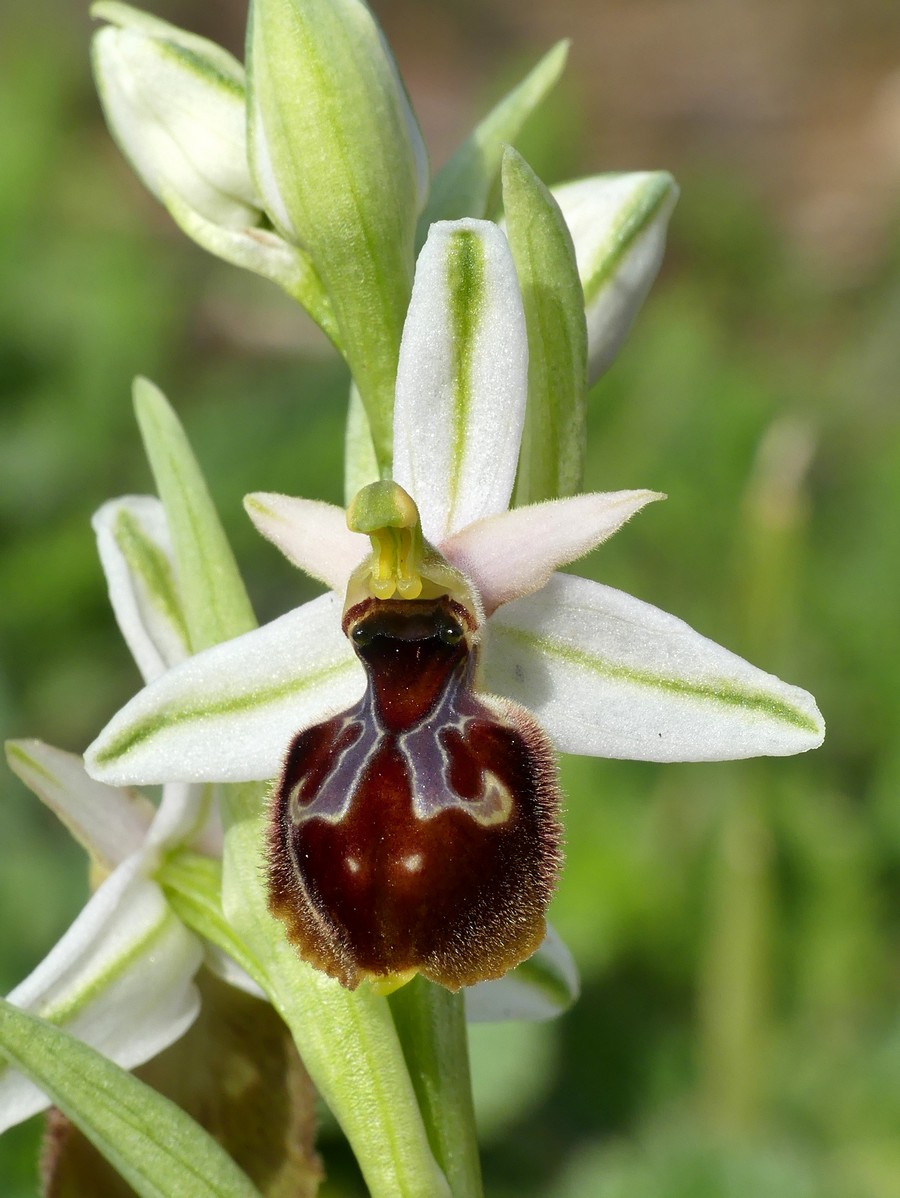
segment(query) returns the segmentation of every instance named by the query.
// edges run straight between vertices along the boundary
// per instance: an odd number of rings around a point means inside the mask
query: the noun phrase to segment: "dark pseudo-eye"
[[[364,978],[384,983],[417,972],[452,989],[501,975],[536,950],[545,932],[545,913],[560,864],[559,796],[553,752],[534,718],[516,705],[473,690],[477,648],[469,643],[465,611],[445,596],[434,600],[365,600],[347,614],[344,625],[367,673],[364,697],[347,711],[300,733],[291,744],[273,794],[268,857],[270,905],[303,957],[352,989]]]

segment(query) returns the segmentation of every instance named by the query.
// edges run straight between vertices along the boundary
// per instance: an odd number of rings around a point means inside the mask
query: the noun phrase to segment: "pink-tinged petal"
[[[36,740],[7,741],[6,756],[11,769],[58,817],[94,860],[106,871],[111,871],[142,844],[156,813],[156,808],[146,797],[135,791],[110,787],[88,776],[81,758]]]
[[[189,638],[181,607],[168,527],[162,505],[158,499],[148,496],[127,496],[105,503],[92,518],[99,554],[109,590],[110,601],[118,624],[145,682],[150,682],[189,655]]]
[[[140,692],[112,720],[84,755],[90,775],[106,782],[240,781],[265,779],[276,775],[288,745],[298,731],[352,704],[364,690],[364,673],[341,629],[341,599],[330,592],[263,627],[195,655]]]
[[[344,509],[327,503],[269,493],[253,493],[244,498],[245,509],[259,532],[279,548],[289,561],[336,592],[343,593],[350,575],[369,549],[368,538],[348,529]]]
[[[704,637],[678,619],[621,592],[581,578],[555,575],[541,592],[502,607],[489,622],[485,650],[485,685],[530,707],[560,751],[637,760],[672,761],[726,760],[762,755],[789,755],[815,748],[824,738],[824,723],[811,695],[757,668]]]
[[[642,490],[587,494],[528,506],[476,521],[441,544],[443,554],[476,585],[487,616],[503,604],[532,593],[545,585],[555,569],[585,555],[609,537],[646,504],[665,497],[659,493]]]
[[[174,915],[157,884],[143,876],[143,861],[138,853],[121,864],[97,890],[67,932],[35,970],[7,997],[11,1003],[57,1024],[129,1069],[151,1058],[183,1034],[198,1013],[199,998],[191,980],[203,956],[200,942]],[[17,1070],[0,1066],[0,1132],[50,1105],[46,1096]]]
[[[506,238],[494,223],[468,219],[433,224],[419,259],[400,350],[394,418],[394,478],[418,503],[425,538],[436,544],[476,519],[506,510],[514,482],[527,395],[527,338],[523,308],[515,268]]]

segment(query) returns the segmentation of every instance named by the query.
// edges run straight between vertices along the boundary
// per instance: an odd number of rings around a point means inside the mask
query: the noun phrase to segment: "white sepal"
[[[97,864],[108,873],[141,845],[156,814],[155,806],[139,792],[111,787],[91,778],[86,772],[81,758],[36,740],[18,740],[6,742],[6,756],[11,769],[56,815]]]
[[[564,184],[551,189],[572,234],[578,268],[584,292],[588,335],[588,382],[594,382],[612,362],[656,276],[663,256],[668,220],[678,196],[678,187],[667,172],[637,172],[596,176]]]
[[[131,856],[102,884],[62,938],[26,980],[7,996],[10,1002],[57,1024],[128,1069],[145,1062],[182,1035],[198,1013],[199,998],[191,980],[203,957],[200,942],[175,918],[157,885],[143,876],[141,856]],[[0,1132],[50,1105],[46,1097],[23,1075],[8,1067],[0,1070]]]
[[[93,44],[94,71],[104,113],[113,136],[143,182],[160,199],[164,191],[172,191],[204,217],[230,229],[259,224],[260,206],[248,166],[244,72],[241,64],[220,47],[120,4],[95,5],[94,14],[115,22],[96,33]]]
[[[824,723],[811,695],[755,667],[691,629],[686,623],[622,592],[582,578],[556,574],[541,592],[501,607],[490,620],[485,648],[485,685],[491,691],[509,696],[529,707],[560,751],[634,760],[671,761],[706,761],[795,754],[817,747],[824,737]]]
[[[434,224],[418,259],[412,297],[404,329],[397,376],[394,422],[394,478],[418,503],[425,538],[437,544],[475,519],[505,511],[512,491],[525,412],[528,353],[524,313],[515,268],[506,238],[494,223],[467,219]]]
[[[190,655],[188,634],[181,609],[169,531],[162,505],[156,498],[148,496],[127,496],[107,502],[94,515],[92,523],[116,621],[145,681],[149,682]]]
[[[219,780],[226,781],[259,780],[275,776],[291,739],[299,731],[349,706],[364,691],[364,673],[341,629],[341,600],[330,592],[259,629],[195,655],[140,692],[113,719],[86,752],[85,763],[92,776],[111,782],[123,778],[142,782]]]
[[[555,1018],[569,1008],[577,999],[580,989],[578,971],[572,955],[556,931],[548,923],[546,937],[535,954],[499,979],[482,982],[464,991],[466,1016],[468,1022],[539,1021]]]

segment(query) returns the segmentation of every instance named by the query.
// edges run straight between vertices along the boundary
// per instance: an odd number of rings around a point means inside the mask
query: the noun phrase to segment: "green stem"
[[[390,1004],[425,1125],[431,1149],[448,1180],[453,1198],[481,1198],[483,1193],[471,1087],[463,996],[451,992],[420,977],[416,978],[391,996]]]

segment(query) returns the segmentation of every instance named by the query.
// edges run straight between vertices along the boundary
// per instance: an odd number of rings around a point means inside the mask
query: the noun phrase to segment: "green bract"
[[[259,1192],[217,1142],[180,1108],[77,1039],[0,999],[0,1057],[7,1057],[41,1087],[95,1145],[142,1198],[260,1198]]]
[[[419,242],[424,243],[431,224],[439,220],[456,219],[467,216],[479,218],[492,215],[498,199],[498,180],[505,147],[514,142],[526,121],[536,110],[559,78],[565,64],[569,43],[564,41],[554,46],[522,81],[487,114],[449,160],[435,175],[427,206],[420,221]]]
[[[528,402],[519,458],[515,497],[517,505],[575,494],[581,488],[585,447],[585,399],[587,368],[587,339],[583,298],[571,235],[553,196],[515,150],[509,148],[504,157],[502,175],[505,224],[522,293],[528,338]]]
[[[668,220],[678,197],[678,187],[667,172],[637,172],[626,174],[600,175],[554,187],[553,193],[571,233],[584,294],[588,334],[588,380],[593,383],[611,364],[656,276],[663,254]]]

